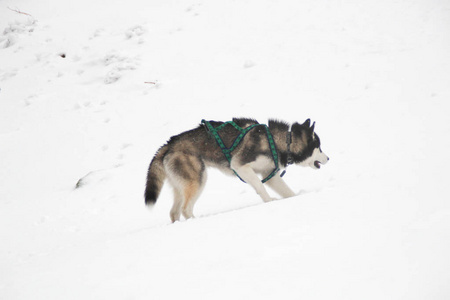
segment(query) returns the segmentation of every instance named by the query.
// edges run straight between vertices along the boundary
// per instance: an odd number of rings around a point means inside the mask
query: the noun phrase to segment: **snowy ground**
[[[101,1],[1,0],[0,11],[0,299],[175,299],[183,297],[204,299],[450,299],[450,206],[448,198],[448,179],[450,138],[450,2],[442,0],[356,1],[193,1],[159,0]],[[172,135],[196,126],[202,118],[228,120],[235,116],[249,116],[265,123],[270,116],[290,121],[314,120],[330,163],[319,171],[290,167],[285,179],[299,196],[264,204],[249,186],[211,170],[207,187],[195,207],[196,219],[170,225],[171,190],[166,187],[152,212],[143,207],[143,192],[147,166],[155,151]],[[80,178],[84,185],[74,189]]]

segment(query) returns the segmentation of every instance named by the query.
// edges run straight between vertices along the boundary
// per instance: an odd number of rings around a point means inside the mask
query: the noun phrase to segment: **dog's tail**
[[[164,144],[158,151],[155,155],[150,164],[147,175],[147,180],[145,192],[145,203],[147,206],[151,206],[155,204],[157,200],[166,178],[166,172],[164,167],[163,160],[168,150],[168,146]]]

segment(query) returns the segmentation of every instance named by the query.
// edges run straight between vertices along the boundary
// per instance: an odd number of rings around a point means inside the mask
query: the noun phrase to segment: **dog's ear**
[[[293,132],[296,134],[301,135],[302,132],[304,132],[308,135],[306,136],[314,136],[314,132],[315,122],[314,122],[311,127],[310,122],[311,122],[310,119],[308,119],[302,124],[300,124],[296,122],[292,125],[291,130]]]

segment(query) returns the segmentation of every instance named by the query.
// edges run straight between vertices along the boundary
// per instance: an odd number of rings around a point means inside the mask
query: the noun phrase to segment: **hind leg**
[[[187,185],[184,190],[184,201],[182,209],[183,216],[187,219],[194,217],[193,212],[193,210],[194,206],[202,191],[206,181],[206,172],[203,172],[200,177],[201,179],[197,182],[193,182]]]
[[[179,221],[181,213],[181,208],[183,201],[183,195],[182,191],[178,188],[174,187],[174,202],[172,208],[170,212],[170,217],[173,224],[175,221]]]
[[[195,202],[198,197],[199,192],[198,191],[199,187],[198,183],[192,183],[185,187],[184,194],[184,202],[182,208],[182,212],[183,216],[187,219],[194,217],[193,213],[193,209]]]
[[[198,157],[192,155],[188,155],[182,152],[178,152],[167,155],[164,162],[169,181],[174,189],[174,204],[170,214],[172,222],[179,220],[181,212],[186,219],[193,217],[193,207],[202,189],[205,178],[205,166],[202,160]]]

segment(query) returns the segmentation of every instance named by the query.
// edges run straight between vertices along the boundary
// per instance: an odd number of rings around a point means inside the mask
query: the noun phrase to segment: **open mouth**
[[[320,169],[321,165],[321,163],[320,162],[316,160],[314,163],[314,166],[318,169]]]

